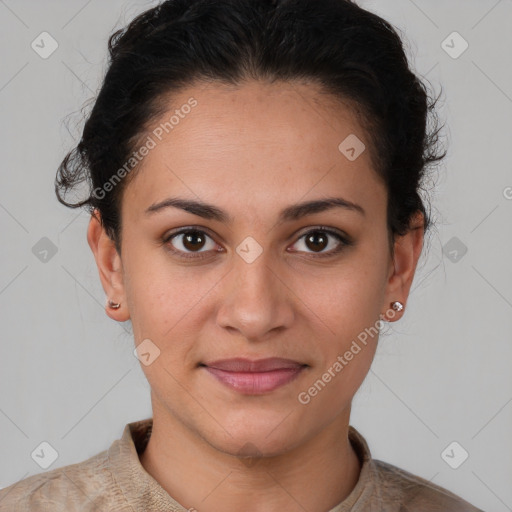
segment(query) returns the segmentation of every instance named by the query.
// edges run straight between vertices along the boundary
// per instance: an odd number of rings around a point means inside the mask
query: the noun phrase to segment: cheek
[[[330,370],[325,379],[330,390],[336,390],[331,398],[337,402],[336,393],[341,401],[355,393],[369,370],[377,346],[386,274],[385,263],[385,255],[378,261],[370,254],[375,250],[368,246],[366,251],[361,251],[347,261],[346,265],[342,265],[326,279],[319,280],[315,279],[315,286],[310,288],[309,296],[305,300],[311,312],[309,316],[311,320],[321,327],[323,334],[317,337],[316,343],[321,363],[310,380],[322,379],[322,375]],[[327,391],[323,396],[331,394]]]
[[[300,297],[309,308],[312,316],[320,320],[330,338],[345,342],[354,337],[362,330],[378,321],[382,306],[385,278],[385,271],[383,265],[375,261],[366,262],[364,257],[358,254],[345,264],[341,264],[331,272],[305,278],[301,278],[301,283],[298,287]]]
[[[188,310],[189,312],[205,293],[207,284],[200,280],[191,280],[190,276],[191,270],[183,267],[179,267],[171,263],[170,258],[162,247],[151,247],[133,242],[126,243],[125,284],[126,293],[130,307],[130,314],[133,325],[138,327],[141,335],[146,336],[150,334],[158,339],[163,339],[166,333],[170,332]]]
[[[379,302],[375,296],[375,290],[371,287],[364,288],[360,282],[355,286],[346,282],[335,290],[342,293],[340,300],[333,295],[329,296],[331,300],[324,299],[323,306],[318,308],[323,310],[323,319],[330,329],[329,336],[318,336],[316,343],[318,354],[317,365],[313,368],[300,391],[302,394],[297,397],[299,403],[312,409],[311,415],[321,417],[329,409],[332,418],[347,407],[368,373],[376,351],[380,331]]]
[[[152,380],[172,380],[170,373],[178,379],[192,367],[196,360],[193,351],[207,296],[217,280],[213,275],[204,275],[204,278],[191,277],[194,269],[173,265],[158,253],[161,249],[154,250],[154,255],[150,257],[151,250],[132,251],[126,269],[129,278],[125,283],[136,346],[144,342],[158,355],[158,359],[146,367],[143,363],[143,369],[152,386]]]
[[[321,378],[323,374],[327,382],[333,382],[332,388],[339,385],[346,391],[348,386],[355,391],[359,386],[370,367],[377,346],[380,324],[380,303],[375,296],[375,291],[370,287],[366,290],[359,284],[355,290],[349,286],[338,288],[344,294],[341,300],[333,298],[324,308],[324,317],[329,325],[331,333],[328,337],[318,339],[322,353],[322,364],[315,372],[315,378]]]

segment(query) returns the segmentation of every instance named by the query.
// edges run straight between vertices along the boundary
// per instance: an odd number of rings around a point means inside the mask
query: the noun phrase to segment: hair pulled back
[[[421,197],[427,166],[445,157],[446,153],[438,154],[439,131],[434,103],[424,85],[409,67],[401,39],[396,31],[387,21],[347,0],[167,0],[137,16],[127,27],[112,34],[109,39],[109,65],[99,93],[87,118],[79,144],[68,153],[58,168],[55,189],[59,202],[73,208],[86,206],[90,212],[99,211],[104,228],[121,252],[121,200],[123,191],[137,170],[137,166],[115,187],[104,186],[130,158],[147,126],[168,108],[171,95],[201,81],[216,81],[237,85],[249,80],[312,81],[340,100],[355,105],[369,134],[375,170],[385,183],[388,191],[387,222],[390,234],[406,234],[412,217],[419,210],[425,217],[425,231],[430,227],[431,218]],[[90,186],[89,197],[75,202],[66,201],[64,196],[84,181]],[[434,123],[429,132],[429,120]]]

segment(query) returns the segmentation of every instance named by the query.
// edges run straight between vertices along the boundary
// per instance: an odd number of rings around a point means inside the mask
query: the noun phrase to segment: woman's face
[[[172,109],[154,123],[138,173],[124,192],[122,206],[122,249],[120,258],[102,232],[103,261],[112,261],[102,278],[107,295],[123,307],[108,314],[119,321],[131,318],[136,345],[141,344],[142,368],[151,386],[154,420],[182,426],[223,452],[236,454],[248,442],[264,454],[279,454],[310,439],[335,420],[347,422],[352,398],[368,372],[376,347],[379,315],[389,312],[389,302],[406,299],[422,240],[405,237],[397,249],[397,266],[391,261],[386,224],[387,191],[372,168],[367,137],[350,110],[319,95],[313,85],[280,83],[272,85],[252,82],[238,88],[215,84],[187,89],[173,99]],[[289,364],[275,363],[273,372],[235,373],[216,368],[213,362],[236,358],[251,360],[285,358]],[[339,206],[308,208],[299,205],[336,198]],[[155,205],[171,199],[190,202],[188,211],[178,205],[155,209]],[[173,114],[172,128],[161,129]],[[184,227],[188,232],[171,236]]]

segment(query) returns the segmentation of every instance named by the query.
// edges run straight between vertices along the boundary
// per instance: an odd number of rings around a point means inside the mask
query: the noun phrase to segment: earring
[[[121,304],[119,303],[115,303],[111,300],[109,298],[108,302],[108,306],[112,309],[116,309],[120,308]]]
[[[391,303],[391,308],[396,311],[399,312],[403,310],[404,309],[404,305],[399,301],[395,301]]]

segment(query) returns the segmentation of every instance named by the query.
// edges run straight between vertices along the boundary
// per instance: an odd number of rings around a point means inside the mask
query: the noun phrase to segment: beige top
[[[126,424],[122,437],[111,444],[110,448],[82,462],[66,466],[28,477],[0,491],[0,512],[71,512],[75,511],[88,512],[148,512],[187,512],[186,508],[177,503],[142,466],[138,455],[144,451],[152,429],[152,418]],[[387,463],[372,459],[366,440],[350,425],[349,438],[362,464],[359,481],[348,497],[328,512],[483,512],[449,491]]]

